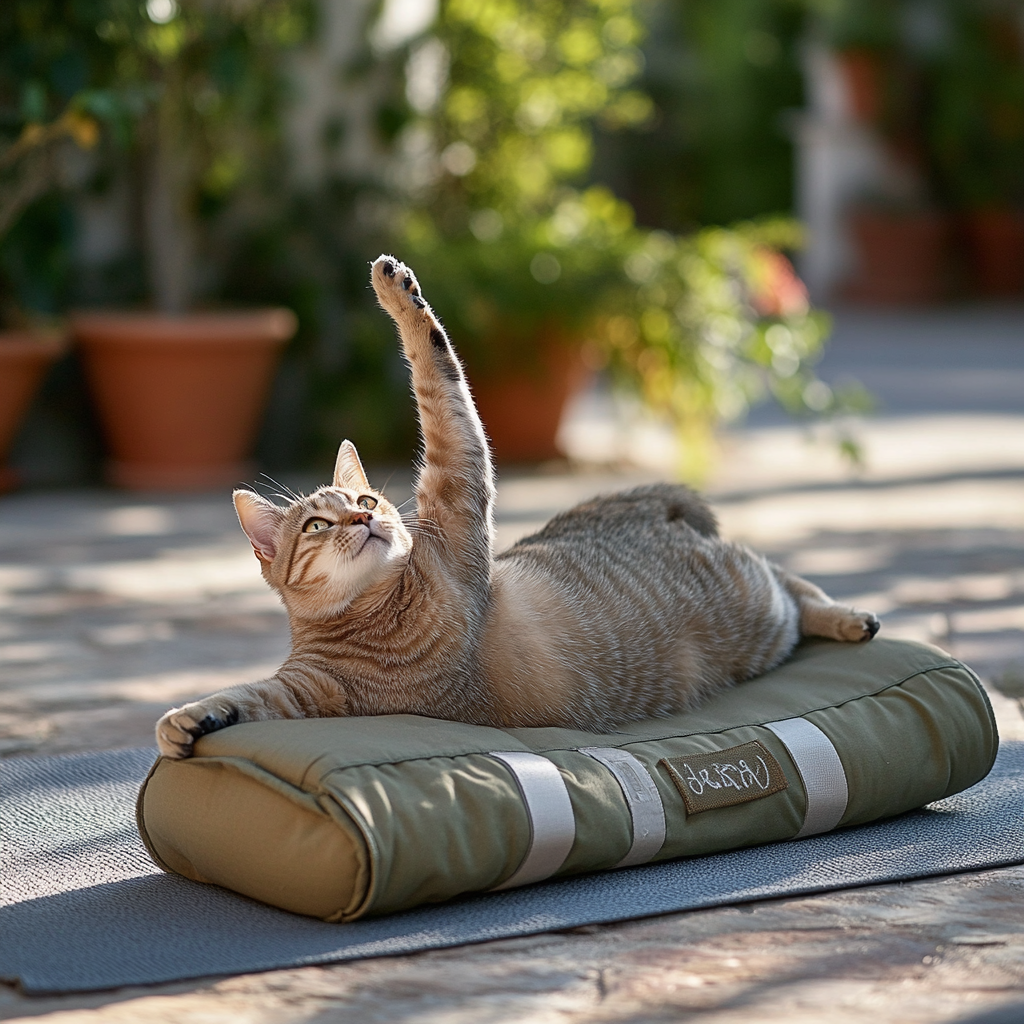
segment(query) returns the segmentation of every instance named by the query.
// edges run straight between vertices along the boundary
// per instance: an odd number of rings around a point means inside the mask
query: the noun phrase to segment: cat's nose
[[[357,512],[352,514],[351,519],[351,524],[369,526],[372,516],[369,512]]]

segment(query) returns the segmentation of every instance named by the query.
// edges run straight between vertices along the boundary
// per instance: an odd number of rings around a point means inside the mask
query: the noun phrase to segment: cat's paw
[[[372,265],[371,280],[379,301],[385,310],[397,319],[419,315],[419,319],[427,317],[425,300],[421,296],[419,286],[414,274],[407,266],[391,256],[382,254]]]
[[[192,754],[194,741],[201,736],[235,724],[239,719],[239,712],[236,707],[206,700],[171,709],[158,722],[156,728],[157,745],[162,756],[175,759],[187,758]]]
[[[865,611],[853,609],[843,609],[837,625],[841,640],[849,642],[866,642],[873,638],[878,632],[880,628],[880,623],[877,617],[872,613]]]

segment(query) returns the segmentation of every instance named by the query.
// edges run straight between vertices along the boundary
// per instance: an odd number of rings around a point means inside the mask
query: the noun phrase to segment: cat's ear
[[[242,528],[248,537],[257,556],[262,561],[269,562],[273,560],[279,547],[284,516],[284,510],[256,493],[248,490],[240,489],[233,492],[234,505]]]
[[[368,490],[370,486],[354,444],[348,440],[344,440],[339,449],[334,472],[333,487],[345,487],[356,490]]]

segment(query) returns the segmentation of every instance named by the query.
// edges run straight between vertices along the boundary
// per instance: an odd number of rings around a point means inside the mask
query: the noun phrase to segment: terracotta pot
[[[842,290],[845,298],[854,301],[891,304],[926,304],[941,300],[947,293],[949,225],[946,216],[931,212],[905,213],[863,209],[851,213],[849,223],[857,260],[857,270]]]
[[[469,375],[473,394],[496,460],[500,462],[539,462],[563,457],[556,443],[556,436],[567,400],[584,386],[590,373],[580,358],[578,347],[557,345],[545,350],[536,367],[519,369],[498,375]]]
[[[26,331],[0,331],[0,493],[18,485],[17,473],[6,465],[6,458],[17,431],[47,368],[63,350],[64,344],[60,338],[40,337]]]
[[[972,211],[965,219],[964,228],[977,289],[983,295],[991,297],[1020,297],[1024,291],[1024,216],[1014,210],[1006,208],[990,208]]]
[[[133,489],[198,490],[240,482],[246,475],[250,453],[281,346],[296,332],[296,317],[287,309],[270,309],[247,312],[206,313],[180,316],[119,312],[82,312],[71,317],[72,333],[83,350],[86,370],[112,456],[106,470],[111,483]]]

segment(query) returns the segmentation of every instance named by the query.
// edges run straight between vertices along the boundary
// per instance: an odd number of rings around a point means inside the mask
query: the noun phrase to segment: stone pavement
[[[1024,1003],[1024,867],[713,910],[389,959],[74,997],[28,998],[0,983],[0,1019],[35,1017],[50,1022],[414,1022],[418,1024],[513,1022],[780,1021],[967,1021],[1004,1004]],[[844,599],[879,612],[885,634],[935,642],[974,666],[989,684],[1004,736],[1024,738],[1024,722],[1014,695],[1024,695],[1024,309],[982,309],[938,314],[844,314],[821,374],[831,381],[853,370],[880,396],[884,407],[861,430],[867,469],[854,476],[830,447],[765,412],[724,438],[719,470],[710,488],[727,536],[745,540]],[[152,743],[152,724],[167,706],[273,670],[288,650],[285,619],[264,584],[226,496],[168,497],[77,491],[12,495],[0,500],[0,756],[31,756]],[[499,492],[499,543],[504,546],[582,497],[657,476],[649,435],[612,433],[599,396],[579,405],[568,433],[583,455],[599,447],[622,456],[625,442],[644,446],[646,469],[547,467],[546,473],[504,475]],[[409,490],[409,474],[398,472],[387,487],[399,499]]]

